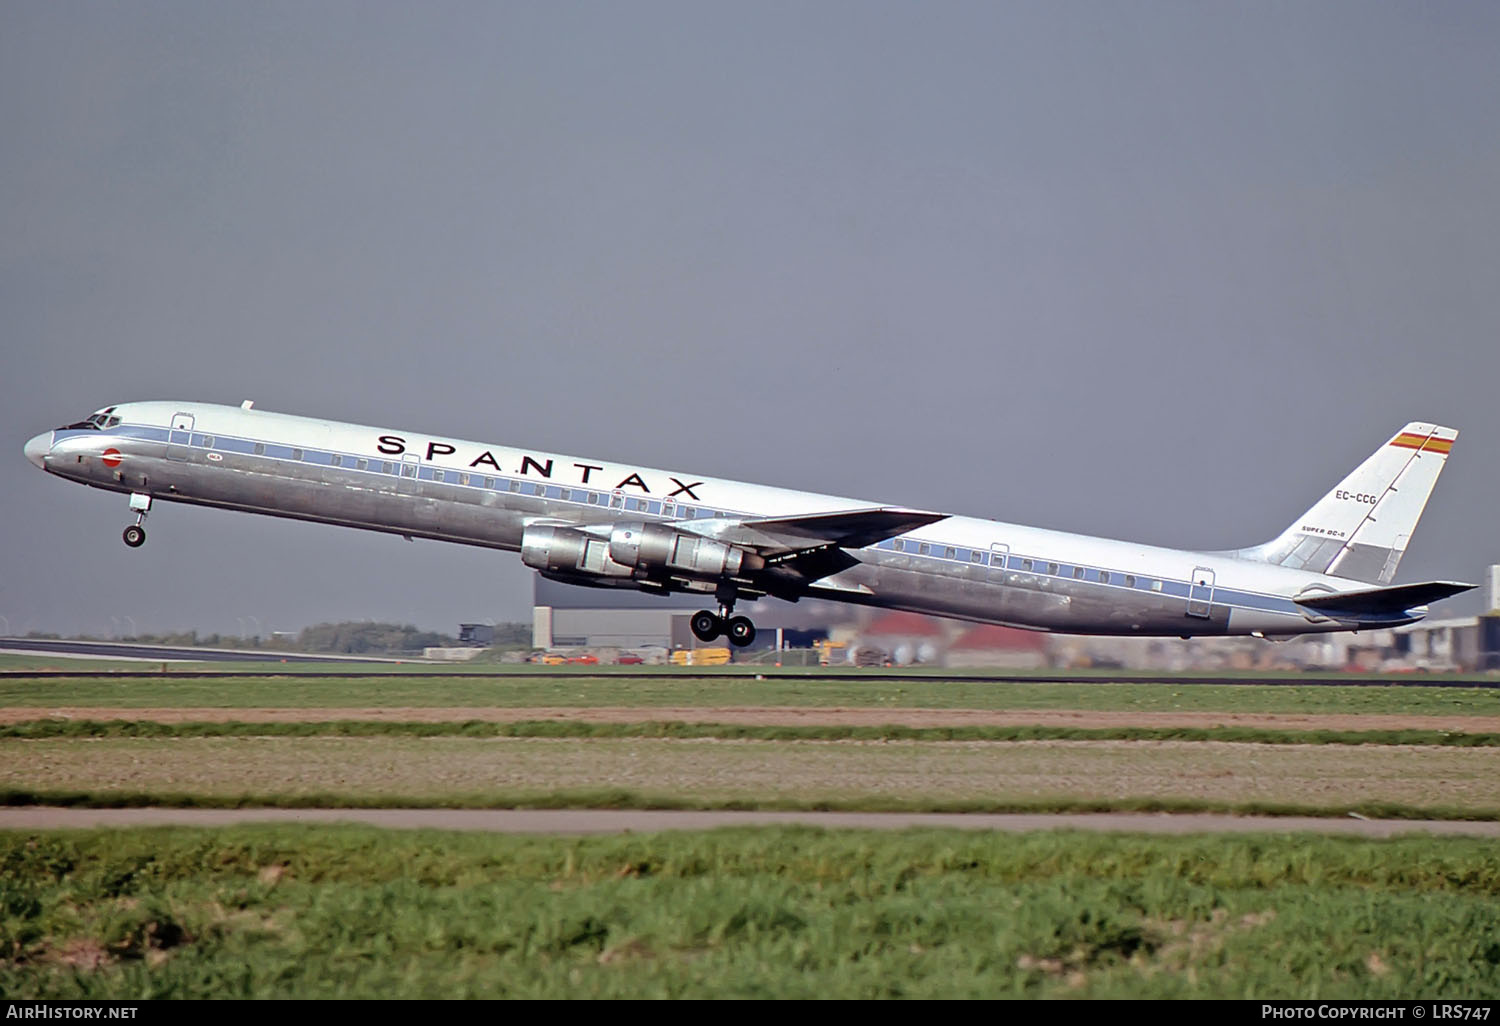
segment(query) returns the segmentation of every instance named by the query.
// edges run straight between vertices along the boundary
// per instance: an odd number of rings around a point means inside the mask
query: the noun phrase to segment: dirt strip
[[[1302,731],[1432,730],[1459,733],[1500,733],[1500,716],[1444,716],[1388,714],[1333,714],[1059,710],[1055,709],[1015,710],[837,707],[404,707],[235,708],[59,707],[0,707],[0,725],[49,719],[150,721],[164,723],[306,723],[344,720],[435,723],[474,721],[505,723],[525,721],[569,721],[598,723],[683,722],[755,726],[902,726],[919,728],[1041,726],[1088,728],[1195,728],[1234,727]]]
[[[68,809],[36,807],[0,809],[0,830],[160,826],[218,827],[250,823],[355,823],[397,829],[416,828],[538,834],[595,834],[798,824],[837,829],[950,828],[1015,832],[1060,829],[1168,834],[1217,833],[1299,833],[1344,834],[1383,838],[1411,834],[1500,837],[1500,822],[1390,820],[1127,813],[1081,814],[992,814],[577,810],[308,809],[304,810],[256,809],[210,810],[144,808],[136,809]]]

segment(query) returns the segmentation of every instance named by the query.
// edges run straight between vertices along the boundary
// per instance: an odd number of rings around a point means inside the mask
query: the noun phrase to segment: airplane
[[[1425,617],[1428,604],[1475,587],[1445,580],[1393,586],[1395,572],[1458,433],[1431,423],[1408,423],[1284,531],[1264,544],[1224,551],[1180,550],[596,460],[427,434],[267,412],[247,400],[238,407],[179,400],[117,404],[24,443],[28,461],[56,477],[127,495],[136,521],[123,530],[125,545],[143,545],[145,520],[155,501],[182,502],[511,551],[543,576],[569,584],[710,595],[715,606],[694,613],[689,624],[698,639],[749,646],[757,634],[751,618],[733,613],[738,599],[814,597],[1057,633],[1135,636],[1250,635],[1265,638],[1398,626]]]

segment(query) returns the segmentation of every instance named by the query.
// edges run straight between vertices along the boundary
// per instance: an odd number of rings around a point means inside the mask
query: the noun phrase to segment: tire
[[[727,633],[732,644],[738,647],[744,647],[752,644],[756,636],[756,631],[752,621],[748,617],[739,616],[731,619],[727,625]]]
[[[137,548],[144,544],[145,540],[145,533],[143,528],[138,525],[131,525],[124,529],[123,535],[123,539],[126,545],[133,548]]]
[[[717,615],[705,610],[694,614],[690,622],[690,628],[695,637],[704,642],[712,642],[726,631],[723,623]]]

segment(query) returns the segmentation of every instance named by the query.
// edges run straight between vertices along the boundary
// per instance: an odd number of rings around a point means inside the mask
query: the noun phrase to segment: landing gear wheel
[[[124,529],[123,536],[124,543],[128,546],[134,548],[139,547],[145,543],[145,533],[143,528],[138,525],[131,525]]]
[[[728,637],[732,644],[738,647],[745,647],[754,642],[756,631],[752,621],[748,618],[743,616],[736,616],[728,621],[727,628]]]
[[[725,626],[722,619],[705,609],[694,614],[690,621],[690,628],[692,632],[700,641],[707,642],[713,641],[725,632]]]

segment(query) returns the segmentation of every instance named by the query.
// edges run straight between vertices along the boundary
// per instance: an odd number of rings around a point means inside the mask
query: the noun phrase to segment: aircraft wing
[[[740,526],[748,530],[786,540],[793,547],[819,546],[829,544],[844,548],[861,548],[948,518],[948,514],[891,507],[878,507],[869,509],[784,517],[737,520]]]
[[[836,587],[836,583],[825,580],[859,563],[847,550],[864,547],[947,518],[949,514],[893,507],[875,507],[864,509],[782,517],[673,522],[672,527],[753,551],[764,560],[764,568],[754,573],[752,589],[792,599],[814,582],[825,581],[825,586]]]
[[[1425,582],[1421,583],[1314,595],[1293,599],[1297,604],[1335,619],[1375,620],[1405,617],[1408,610],[1470,590],[1476,586],[1457,582]]]

